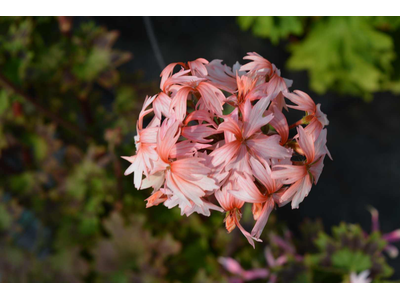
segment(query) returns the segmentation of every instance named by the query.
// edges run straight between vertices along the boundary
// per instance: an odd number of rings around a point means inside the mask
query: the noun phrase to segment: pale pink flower
[[[254,237],[244,229],[240,223],[241,213],[240,209],[244,204],[244,202],[239,200],[227,191],[234,189],[231,180],[222,189],[215,192],[215,196],[220,205],[227,213],[226,217],[224,221],[225,223],[226,229],[230,232],[237,226],[245,237],[246,237],[249,243],[255,248],[254,240],[261,241],[260,239]]]
[[[164,121],[158,133],[157,140],[157,150],[160,160],[153,170],[151,175],[155,176],[148,185],[158,184],[162,180],[164,183],[165,194],[169,197],[165,204],[172,203],[173,206],[169,205],[170,208],[177,205],[184,211],[189,207],[196,205],[201,207],[205,206],[202,197],[206,195],[206,191],[212,191],[219,188],[214,179],[207,176],[212,171],[203,164],[204,158],[196,157],[191,157],[179,159],[174,161],[170,160],[170,154],[178,139],[180,134],[179,123],[172,119]]]
[[[320,104],[316,105],[309,95],[299,90],[295,90],[295,91],[291,93],[286,91],[283,95],[297,105],[287,105],[288,107],[299,110],[307,112],[308,115],[298,122],[297,121],[296,125],[303,124],[310,124],[306,127],[306,131],[313,135],[314,140],[318,137],[322,129],[329,124],[327,117],[320,109]]]
[[[350,283],[369,283],[373,280],[372,279],[367,277],[370,275],[370,271],[369,270],[365,270],[357,275],[355,272],[351,272],[350,275]]]
[[[214,141],[211,139],[207,139],[207,137],[209,137],[217,132],[218,131],[209,124],[200,124],[198,125],[189,126],[182,128],[182,136],[190,140],[195,142],[208,143]]]
[[[209,83],[197,80],[198,81],[185,82],[181,84],[187,84],[189,85],[184,85],[179,88],[174,96],[173,96],[170,110],[175,109],[176,116],[179,120],[183,120],[186,115],[188,97],[190,93],[198,93],[201,98],[197,100],[202,103],[212,114],[216,114],[218,116],[222,116],[222,106],[225,100],[225,97],[221,91]]]
[[[245,59],[253,61],[244,65],[240,68],[240,71],[246,71],[255,72],[264,71],[265,74],[270,75],[271,75],[273,71],[273,67],[271,63],[260,55],[255,52],[249,52],[246,54],[249,54],[242,59]]]
[[[181,62],[176,62],[178,63],[172,63],[170,64],[166,67],[164,69],[161,73],[160,75],[161,79],[160,84],[160,88],[163,92],[167,92],[166,91],[165,83],[172,74],[174,69],[177,65],[180,65],[184,67],[186,66],[185,64]]]
[[[323,130],[314,145],[314,143],[312,135],[306,132],[303,127],[299,126],[298,131],[299,138],[298,143],[306,158],[306,160],[299,165],[275,165],[272,178],[281,180],[285,184],[292,184],[281,197],[280,202],[285,203],[291,198],[292,208],[298,208],[299,205],[308,194],[312,187],[312,183],[316,184],[317,183],[323,168],[323,162],[326,152],[326,130]]]
[[[222,60],[212,60],[206,67],[208,74],[207,79],[216,87],[220,89],[228,92],[232,94],[237,90],[236,75],[244,75],[244,72],[239,72],[240,65],[238,63],[234,65],[233,70],[229,67],[225,65],[222,65]]]
[[[233,135],[234,139],[221,147],[215,150],[210,154],[213,158],[213,163],[216,167],[222,164],[229,169],[234,169],[242,172],[251,173],[249,165],[250,156],[261,158],[266,160],[270,158],[279,158],[283,159],[291,156],[290,151],[279,144],[279,135],[267,136],[260,131],[261,127],[269,123],[273,117],[273,113],[264,117],[263,114],[269,103],[269,98],[259,100],[252,108],[249,99],[245,104],[242,112],[244,121],[236,120],[234,115],[225,117],[224,121],[217,129]]]
[[[199,58],[195,60],[187,63],[191,71],[192,75],[199,77],[206,77],[208,74],[207,68],[206,67],[209,62],[205,59],[203,58]]]
[[[174,74],[165,81],[164,87],[165,93],[172,93],[171,97],[174,97],[174,94],[183,86],[195,87],[201,82],[207,80],[204,78],[195,76],[190,74],[191,70],[190,69],[186,69],[186,70],[182,68],[180,71]]]
[[[209,138],[209,137],[218,133],[217,127],[218,127],[214,120],[211,117],[210,113],[205,110],[196,110],[187,116],[184,122],[184,127],[182,127],[182,136],[194,142],[205,143],[209,143],[214,140]],[[189,123],[193,125],[189,127]]]
[[[189,140],[184,140],[186,141],[177,142],[172,148],[169,155],[170,159],[179,159],[187,157],[192,157],[196,154],[197,154],[199,150],[210,148],[212,146],[209,144],[205,144],[193,142]]]
[[[282,93],[287,92],[293,81],[280,77],[280,70],[275,67],[275,65],[271,65],[273,66],[273,71],[268,78],[261,77],[263,81],[267,80],[267,82],[263,82],[262,84],[258,85],[253,94],[258,95],[267,95],[274,101],[278,104],[278,108],[279,107],[281,111],[283,107],[287,108],[286,104],[282,95]]]
[[[152,168],[154,163],[158,158],[156,150],[156,140],[159,128],[160,123],[159,119],[155,118],[151,121],[147,128],[143,128],[143,119],[145,116],[153,111],[153,109],[146,109],[151,103],[155,98],[155,96],[151,97],[147,97],[145,101],[137,123],[137,134],[135,137],[136,155],[129,157],[121,157],[132,163],[125,172],[124,174],[128,175],[134,172],[134,183],[136,188],[139,189],[141,188],[143,174],[148,175]]]
[[[171,99],[169,96],[162,92],[160,92],[153,102],[154,113],[156,117],[160,120],[162,119],[162,116],[169,117],[170,115],[170,111]]]
[[[270,214],[275,206],[275,202],[279,204],[280,195],[276,193],[279,191],[283,184],[274,180],[272,177],[272,173],[268,163],[262,163],[252,157],[250,160],[251,169],[254,176],[264,188],[265,190],[262,194],[259,189],[255,184],[250,176],[245,173],[244,177],[238,176],[237,183],[238,190],[230,190],[229,192],[236,198],[246,202],[255,203],[252,208],[257,208],[256,210],[252,210],[257,212],[254,216],[257,221],[251,233],[255,238],[260,238],[262,232],[268,220]],[[261,204],[261,206],[257,206],[257,202]]]
[[[243,104],[248,100],[253,101],[262,97],[262,95],[266,95],[256,86],[260,86],[265,81],[264,77],[260,76],[249,76],[249,73],[241,76],[237,75],[236,77],[237,85],[237,95],[233,95],[229,97],[229,101],[234,105],[239,107]]]

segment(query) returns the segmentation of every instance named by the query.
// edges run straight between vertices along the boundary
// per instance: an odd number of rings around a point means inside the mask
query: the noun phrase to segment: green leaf
[[[104,71],[110,63],[110,53],[108,50],[97,48],[93,48],[83,63],[75,66],[73,70],[75,75],[81,80],[90,82],[95,80],[100,74],[100,73]]]
[[[332,89],[345,94],[360,95],[369,100],[373,93],[382,90],[384,82],[388,81],[392,69],[391,65],[395,57],[393,42],[389,35],[376,29],[367,17],[327,17],[311,25],[311,30],[305,39],[299,43],[290,47],[292,55],[287,64],[292,70],[305,70],[309,71],[312,89],[321,94]]]
[[[333,266],[351,272],[353,271],[358,273],[362,271],[367,270],[371,268],[372,264],[370,257],[359,250],[354,252],[347,248],[342,249],[338,250],[334,253],[331,258]]]
[[[238,18],[238,22],[241,28],[244,30],[252,29],[254,35],[260,37],[265,38],[269,38],[273,44],[277,44],[281,39],[286,38],[291,34],[296,35],[301,35],[303,32],[303,28],[302,17],[292,16],[283,17],[281,16],[274,17],[270,16],[243,16]]]

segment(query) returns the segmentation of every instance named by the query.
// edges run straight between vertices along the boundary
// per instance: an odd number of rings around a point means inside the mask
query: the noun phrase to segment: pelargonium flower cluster
[[[307,94],[297,90],[289,92],[292,81],[282,78],[278,69],[266,59],[255,53],[249,53],[244,59],[252,61],[244,65],[237,63],[231,68],[222,64],[221,60],[208,61],[202,58],[186,63],[170,63],[161,73],[160,93],[152,97],[146,97],[137,122],[136,155],[124,158],[131,163],[124,175],[134,173],[134,184],[137,189],[153,188],[153,193],[147,200],[146,208],[163,203],[167,208],[180,207],[182,215],[189,215],[195,212],[210,217],[210,210],[226,212],[225,225],[229,233],[237,226],[254,248],[254,241],[258,241],[272,210],[291,202],[292,208],[297,208],[310,191],[313,183],[317,183],[323,168],[323,162],[326,155],[330,156],[326,144],[327,130],[323,128],[328,124],[327,117]],[[242,207],[247,203],[252,204],[252,212],[256,222],[251,232],[246,231],[240,223]],[[284,113],[288,113],[290,109],[303,111],[306,115],[290,127]],[[151,119],[146,126],[145,119],[148,115]],[[294,132],[290,138],[290,129]],[[181,69],[174,73],[175,68]]]

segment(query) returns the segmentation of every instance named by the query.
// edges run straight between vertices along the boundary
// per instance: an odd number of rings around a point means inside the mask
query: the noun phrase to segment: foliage
[[[263,17],[255,16],[239,16],[238,21],[240,26],[243,30],[247,30],[251,28],[254,35],[260,37],[265,38],[269,38],[273,44],[277,44],[280,39],[284,39],[288,38],[291,34],[295,35],[299,35],[303,34],[303,17],[290,16],[286,17],[280,16],[267,16]]]
[[[301,235],[294,239],[290,232],[285,230],[280,234],[273,232],[269,233],[267,246],[265,250],[265,260],[252,258],[253,266],[257,265],[257,269],[264,264],[263,268],[268,271],[267,282],[350,282],[352,273],[358,274],[366,270],[372,282],[387,282],[393,272],[392,268],[387,263],[383,251],[387,243],[379,231],[375,231],[370,234],[365,233],[359,225],[342,223],[332,228],[332,236],[325,232],[320,221],[314,222],[307,220],[301,225]],[[246,270],[251,274],[254,270]],[[239,258],[240,263],[244,261]]]
[[[386,245],[386,241],[382,239],[379,232],[375,232],[369,235],[365,234],[359,225],[341,223],[340,225],[332,229],[333,234],[329,237],[326,233],[320,232],[315,242],[318,248],[317,253],[306,255],[305,260],[307,265],[317,271],[314,280],[318,281],[318,278],[330,278],[334,281],[332,273],[346,277],[345,276],[352,272],[359,273],[365,270],[369,270],[372,278],[377,281],[392,276],[393,270],[388,266],[382,252]]]
[[[371,100],[373,92],[390,91],[398,94],[400,90],[400,71],[399,64],[400,58],[395,56],[399,51],[398,39],[400,32],[399,28],[400,22],[400,17],[380,17],[239,17],[238,21],[243,31],[251,28],[254,35],[269,39],[275,44],[282,39],[289,39],[289,50],[291,55],[287,63],[288,68],[295,70],[308,70],[311,88],[321,94],[329,90],[335,91],[341,94],[348,94],[362,97],[367,100]]]

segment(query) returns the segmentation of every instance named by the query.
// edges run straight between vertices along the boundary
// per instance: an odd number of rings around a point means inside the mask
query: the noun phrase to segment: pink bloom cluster
[[[289,92],[292,81],[282,78],[278,69],[267,60],[256,53],[249,53],[244,59],[252,61],[242,66],[238,62],[231,68],[222,64],[221,60],[208,61],[201,58],[187,63],[171,63],[161,73],[160,94],[146,98],[137,123],[136,155],[124,158],[131,163],[124,175],[134,173],[134,184],[137,189],[153,188],[153,194],[147,199],[147,207],[162,204],[169,208],[177,206],[188,216],[194,212],[208,216],[211,210],[226,212],[225,224],[229,233],[237,226],[254,248],[254,241],[261,241],[260,236],[274,207],[281,206],[291,202],[292,208],[297,208],[320,177],[325,156],[330,155],[326,147],[327,130],[323,128],[329,124],[326,116],[307,94],[297,90]],[[251,203],[253,215],[256,223],[250,234],[240,224],[241,210],[245,203]],[[304,112],[305,116],[289,127],[284,111],[288,112],[289,108]],[[150,121],[145,125],[145,116],[150,116]],[[294,129],[293,137],[289,137],[290,129]],[[179,65],[180,71],[173,72]],[[287,104],[285,98],[292,102]]]

